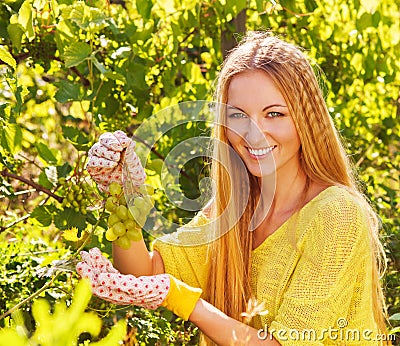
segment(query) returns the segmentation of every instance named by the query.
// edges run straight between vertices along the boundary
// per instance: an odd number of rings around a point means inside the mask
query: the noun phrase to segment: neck
[[[301,169],[299,164],[292,166],[292,168],[286,166],[284,172],[278,170],[273,177],[271,176],[260,178],[261,194],[261,198],[264,212],[264,216],[269,217],[274,214],[278,214],[291,213],[300,208],[302,203],[304,202],[307,185],[307,178],[305,174]]]

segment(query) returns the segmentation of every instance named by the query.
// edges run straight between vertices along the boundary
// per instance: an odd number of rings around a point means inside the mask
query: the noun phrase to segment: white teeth
[[[257,156],[261,156],[266,154],[272,151],[275,147],[276,146],[272,146],[270,147],[259,149],[254,149],[248,148],[249,152],[253,155]]]

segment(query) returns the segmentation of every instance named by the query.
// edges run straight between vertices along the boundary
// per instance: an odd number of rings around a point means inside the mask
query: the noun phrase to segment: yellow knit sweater
[[[252,291],[257,301],[265,303],[268,314],[255,317],[252,323],[255,328],[259,329],[259,337],[266,338],[265,332],[271,333],[283,345],[375,345],[380,343],[373,341],[377,334],[377,327],[373,317],[372,304],[372,252],[367,215],[358,201],[347,190],[337,187],[329,187],[309,202],[298,212],[293,215],[258,247],[252,253]],[[204,223],[208,220],[200,214],[186,226],[174,234],[161,237],[154,242],[154,249],[160,253],[163,259],[166,272],[192,286],[205,288],[208,270],[207,245],[191,246],[179,246],[180,239],[191,237],[202,237],[197,226]]]

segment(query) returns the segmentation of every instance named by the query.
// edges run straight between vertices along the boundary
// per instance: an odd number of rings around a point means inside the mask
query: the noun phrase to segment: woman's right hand
[[[88,153],[89,159],[86,168],[92,178],[97,184],[99,189],[104,192],[108,191],[109,186],[112,182],[116,182],[122,185],[122,172],[124,161],[128,172],[133,184],[139,186],[144,183],[146,176],[143,168],[137,155],[134,150],[135,146],[135,142],[130,139],[123,131],[115,131],[114,133],[108,132],[101,135],[98,140],[90,149]]]

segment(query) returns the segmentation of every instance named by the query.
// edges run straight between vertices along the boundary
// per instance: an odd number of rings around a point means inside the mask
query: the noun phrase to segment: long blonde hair
[[[313,181],[327,185],[339,185],[345,187],[361,200],[370,215],[370,226],[371,242],[374,250],[372,254],[375,265],[373,272],[373,303],[374,316],[381,333],[386,331],[384,308],[384,299],[379,279],[384,256],[383,248],[379,240],[378,223],[376,215],[357,185],[350,162],[328,111],[313,68],[300,49],[266,32],[252,32],[247,34],[238,46],[230,52],[223,65],[219,76],[216,93],[216,102],[226,105],[229,86],[232,78],[243,71],[260,69],[267,72],[284,97],[290,114],[293,118],[301,143],[300,163],[308,181]],[[260,194],[257,180],[246,171],[235,169],[235,160],[226,148],[229,144],[223,119],[218,119],[215,129],[214,135],[218,141],[228,144],[224,146],[216,145],[213,154],[212,177],[216,185],[215,198],[213,211],[217,217],[228,208],[229,199],[233,199],[233,205],[243,207],[244,213],[230,230],[210,245],[210,270],[208,284],[206,291],[206,299],[229,316],[238,320],[242,320],[241,314],[246,310],[246,305],[251,296],[251,271],[252,232],[249,232],[249,224]],[[229,223],[225,218],[218,218],[215,228],[224,229]],[[245,188],[239,185],[245,182],[250,185],[250,198],[244,195]],[[206,340],[206,344],[212,344],[211,340]]]

